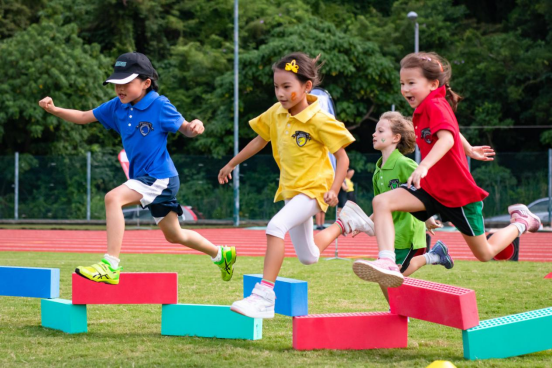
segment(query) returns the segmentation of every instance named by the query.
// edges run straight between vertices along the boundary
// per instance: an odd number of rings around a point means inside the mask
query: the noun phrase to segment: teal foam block
[[[177,304],[167,304],[162,306],[162,314],[161,335],[186,336],[213,337],[217,338],[238,339],[257,340],[262,338],[262,319],[253,319],[231,311],[229,306],[207,305]]]
[[[59,330],[70,334],[85,333],[87,332],[87,312],[86,305],[73,305],[71,300],[59,299],[41,299],[41,323],[43,327]]]
[[[0,266],[0,279],[5,281],[9,279],[9,282],[4,282],[0,283],[0,295],[7,296],[25,297],[46,298],[59,298],[59,292],[60,270],[56,268],[12,267],[8,266]]]
[[[552,307],[498,318],[482,321],[478,326],[462,331],[464,352],[464,357],[471,360],[480,359],[503,358],[522,355],[545,350],[552,349],[552,340],[551,336],[552,326]]]
[[[282,277],[277,277],[275,284],[274,291],[276,295],[275,309],[275,313],[292,317],[308,315],[308,283],[305,281]],[[263,274],[247,274],[243,276],[243,294],[245,298],[251,295],[256,283],[261,283]]]

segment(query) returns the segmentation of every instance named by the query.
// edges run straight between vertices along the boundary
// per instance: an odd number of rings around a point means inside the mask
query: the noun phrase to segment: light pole
[[[417,53],[419,52],[419,25],[417,21],[418,14],[412,11],[407,14],[407,18],[411,21],[414,22],[415,35],[414,44],[414,52]],[[415,161],[419,164],[421,160],[421,155],[418,146],[416,146],[415,149]]]
[[[238,0],[234,0],[234,5],[234,156],[238,155],[239,149],[239,83],[238,73],[239,71],[239,43],[238,26],[239,28],[238,19]],[[233,218],[234,226],[239,226],[240,222],[239,213],[239,169],[239,165],[237,165],[234,171],[233,182],[234,204]]]

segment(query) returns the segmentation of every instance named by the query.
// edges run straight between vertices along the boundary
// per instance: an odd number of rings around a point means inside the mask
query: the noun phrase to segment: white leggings
[[[267,227],[266,234],[283,239],[288,231],[300,262],[307,265],[318,262],[320,252],[314,241],[312,217],[321,210],[316,199],[312,199],[302,193],[294,197],[290,200],[285,201],[285,206],[272,218]]]

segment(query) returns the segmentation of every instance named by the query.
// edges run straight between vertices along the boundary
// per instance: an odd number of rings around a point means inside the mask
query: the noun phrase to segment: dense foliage
[[[149,55],[160,75],[160,93],[166,95],[187,119],[199,118],[207,125],[205,135],[191,140],[175,133],[168,142],[178,168],[187,174],[180,194],[182,202],[198,207],[210,218],[228,218],[232,212],[232,190],[217,185],[215,176],[225,156],[233,151],[233,62],[234,0],[0,0],[0,120],[0,165],[5,169],[0,179],[0,218],[11,218],[13,211],[13,153],[20,152],[21,210],[28,217],[83,218],[85,151],[92,151],[92,218],[103,217],[103,194],[124,180],[115,158],[122,145],[119,136],[97,124],[77,126],[47,114],[36,103],[49,94],[58,106],[88,111],[114,96],[113,87],[102,85],[119,53],[138,51]],[[552,145],[552,71],[552,0],[292,0],[239,0],[240,92],[240,148],[254,136],[247,122],[274,104],[271,64],[290,51],[303,51],[324,61],[322,86],[336,99],[338,116],[358,139],[348,150],[357,178],[360,203],[369,209],[371,196],[370,179],[376,157],[370,138],[379,115],[394,106],[408,116],[412,111],[401,96],[398,76],[399,60],[414,49],[414,26],[406,16],[409,11],[417,11],[420,34],[420,51],[435,51],[449,60],[453,68],[452,88],[465,97],[456,113],[464,135],[474,144],[491,144],[498,152],[543,151]],[[475,179],[491,193],[485,209],[492,214],[503,212],[511,197],[529,202],[546,194],[546,156],[523,166],[519,155],[501,155],[493,166],[474,166]],[[266,156],[244,164],[241,200],[244,217],[267,218],[278,208],[270,205],[277,178],[274,162]],[[528,129],[491,129],[495,127],[540,127]]]
[[[460,126],[518,126],[551,125],[552,4],[551,0],[465,1],[441,0],[334,1],[310,0],[241,0],[240,5],[240,134],[243,144],[253,135],[246,122],[274,103],[270,67],[275,60],[290,51],[302,50],[325,61],[323,86],[337,99],[338,115],[360,140],[350,150],[371,152],[370,136],[375,119],[394,104],[407,115],[412,112],[400,97],[397,73],[399,60],[413,49],[413,24],[406,17],[407,11],[417,11],[420,28],[420,49],[436,51],[451,61],[453,68],[452,87],[465,97],[458,111]],[[11,154],[15,151],[32,154],[67,154],[120,146],[119,138],[97,126],[74,126],[47,115],[35,104],[42,96],[51,95],[58,106],[80,109],[93,108],[112,96],[112,89],[100,85],[119,53],[136,50],[149,55],[160,74],[161,89],[187,118],[200,118],[207,124],[207,132],[203,137],[185,142],[183,137],[172,137],[171,151],[219,156],[232,152],[233,90],[233,0],[159,0],[59,0],[43,1],[1,0],[0,5],[0,74],[4,76],[0,96],[0,154]],[[464,129],[464,133],[475,143],[491,144],[503,151],[536,150],[552,143],[552,134],[543,129]]]

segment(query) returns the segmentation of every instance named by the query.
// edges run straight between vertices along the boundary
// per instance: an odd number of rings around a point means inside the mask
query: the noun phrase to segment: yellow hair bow
[[[291,71],[295,73],[298,73],[299,65],[296,64],[296,60],[292,60],[291,63],[286,63],[285,70],[287,71]]]

